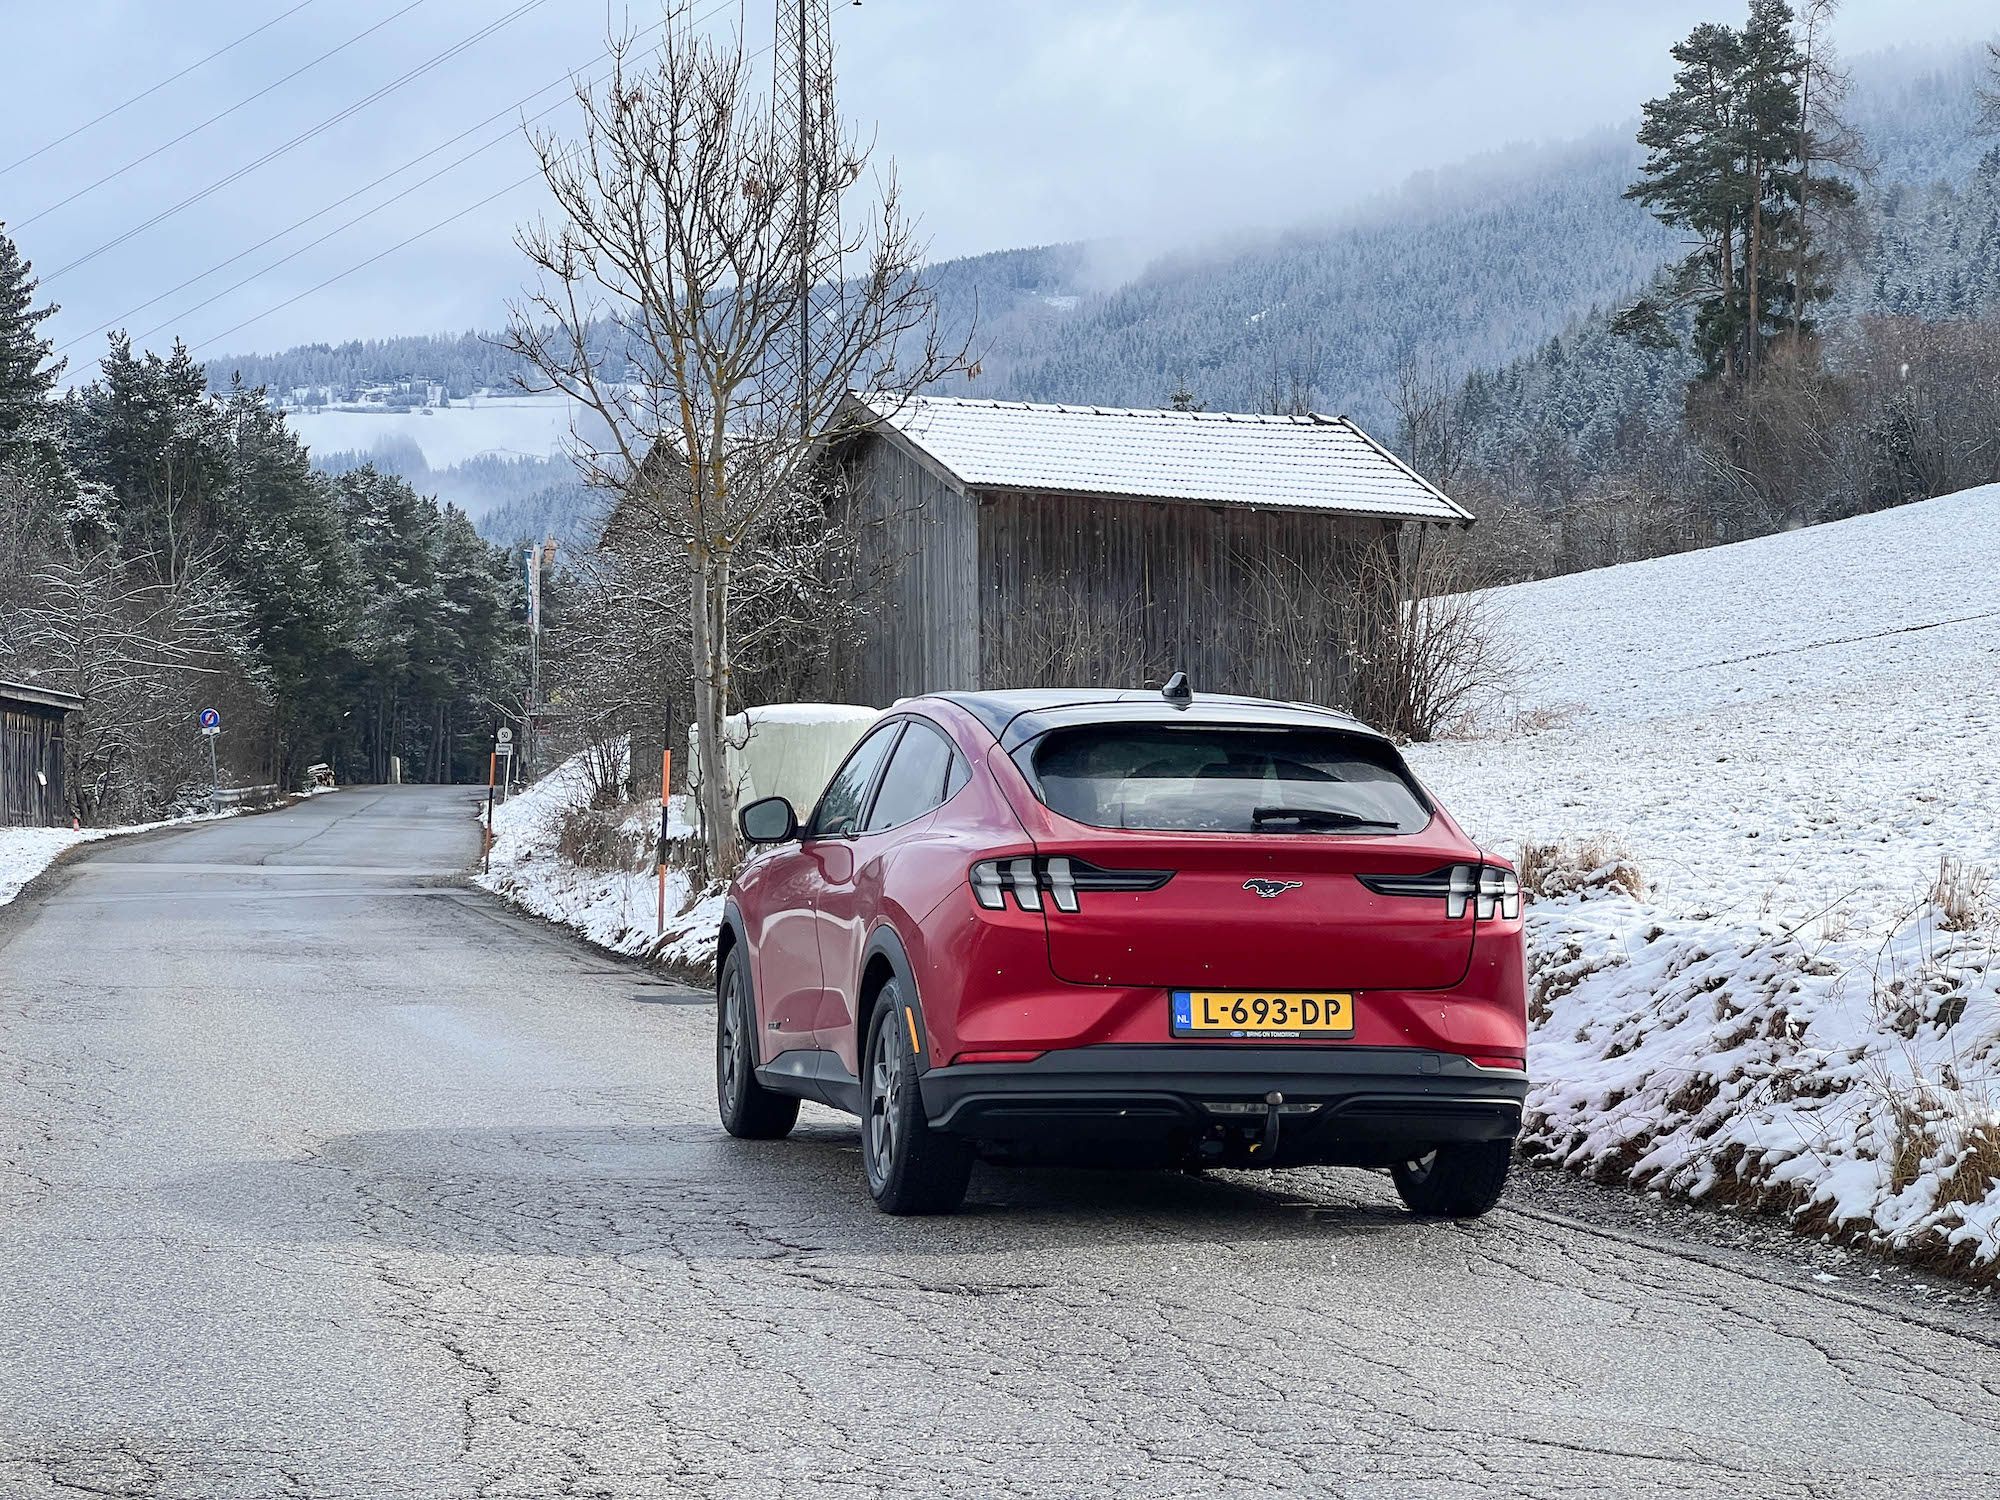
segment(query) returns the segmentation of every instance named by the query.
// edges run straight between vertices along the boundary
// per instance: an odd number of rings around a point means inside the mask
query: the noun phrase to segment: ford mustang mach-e
[[[1499,1199],[1527,1085],[1521,892],[1513,867],[1471,842],[1380,733],[1330,709],[1190,692],[1179,675],[1164,690],[947,693],[900,702],[859,741],[804,819],[780,798],[751,803],[738,814],[750,852],[728,895],[717,957],[717,1094],[723,1126],[738,1137],[782,1137],[808,1098],[858,1115],[868,1191],[890,1213],[950,1212],[962,1200],[974,1160],[1245,1168],[1330,1164],[1389,1169],[1405,1204],[1420,1214],[1477,1216]]]

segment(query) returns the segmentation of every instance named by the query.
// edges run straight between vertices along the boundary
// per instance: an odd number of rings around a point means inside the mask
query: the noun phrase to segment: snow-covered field
[[[441,409],[407,412],[328,409],[287,412],[287,424],[316,453],[371,450],[382,437],[409,438],[420,447],[430,468],[441,469],[487,453],[511,457],[548,457],[561,453],[572,429],[573,404],[561,396],[518,394],[482,396]]]
[[[1626,853],[1646,885],[1636,897],[1606,880],[1530,908],[1535,1016],[1528,1144],[1579,1168],[1657,1188],[1751,1199],[1802,1209],[1807,1224],[1994,1271],[2000,1264],[2000,970],[2000,853],[2000,485],[1832,525],[1498,591],[1495,600],[1530,669],[1504,717],[1519,728],[1487,738],[1413,748],[1410,759],[1476,836],[1503,852],[1567,842],[1555,876]]]

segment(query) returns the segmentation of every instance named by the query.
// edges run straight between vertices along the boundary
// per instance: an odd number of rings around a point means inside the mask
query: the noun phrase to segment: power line
[[[248,276],[212,295],[200,302],[184,309],[178,314],[134,336],[135,342],[141,342],[169,326],[207,307],[309,251],[411,194],[455,170],[460,166],[494,147],[514,138],[513,132],[509,131],[462,155],[430,175],[421,179],[388,198],[274,261]],[[528,119],[539,119],[561,107],[563,101],[557,101]],[[87,340],[114,324],[107,324],[81,337]],[[348,201],[367,189],[362,189],[350,195]],[[173,293],[170,292],[152,300],[156,302]],[[123,322],[122,317],[113,323]],[[213,274],[212,270],[202,275]],[[281,238],[282,234],[271,238]],[[196,277],[197,282],[204,277]],[[184,287],[192,283],[183,283]],[[65,345],[64,350],[71,346]]]
[[[168,141],[16,224],[17,232],[75,201],[270,93],[421,5],[426,0],[413,0],[410,4],[308,62],[282,78]]]
[[[557,87],[572,83],[579,74],[610,57],[613,49],[607,48],[594,57],[457,134],[239,252],[59,346],[57,353],[64,354],[171,296],[198,283],[379,186]],[[212,297],[136,336],[139,341],[257,279],[320,244],[511,137],[511,131],[453,160],[445,168],[396,194]],[[633,33],[629,41],[636,42],[667,25],[663,20]],[[725,2],[694,21],[700,26],[728,8]],[[524,125],[559,108],[563,100],[523,120]],[[768,48],[751,55],[752,61]]]
[[[277,304],[203,341],[195,348],[202,348],[228,337],[248,326],[318,292],[483,207],[508,193],[540,178],[541,174],[538,169],[376,254]]]
[[[349,118],[488,37],[522,15],[545,4],[548,0],[528,0],[512,11],[325,120],[242,167],[43,277],[45,284],[94,259],[239,180],[319,134]]]
[[[127,310],[60,346],[57,353],[64,353],[110,328],[122,325],[135,315],[221,271],[376,188],[517,110],[551,89],[570,82],[577,72],[594,66],[609,53],[603,53],[585,63],[581,67],[517,100],[446,140],[390,170],[228,258],[205,269],[177,285]],[[451,170],[512,136],[511,132],[499,137],[454,160],[443,171]],[[409,190],[405,190],[344,224],[342,230],[406,195]],[[560,106],[563,100],[527,119],[538,119]],[[413,186],[422,186],[442,175],[442,171]],[[259,276],[285,262],[280,261],[268,266]],[[322,237],[301,249],[308,249],[324,241]]]
[[[4,176],[17,168],[34,160],[204,66],[311,5],[315,0],[301,0],[298,4],[167,78],[103,112],[61,136],[0,169],[0,176]]]
[[[504,186],[495,192],[420,230],[395,244],[348,267],[312,287],[305,290],[269,307],[233,326],[207,338],[192,347],[197,350],[208,347],[234,334],[251,325],[325,289],[330,286],[363,269],[435,232],[493,202],[508,193],[539,179],[542,175],[539,167],[537,170]],[[718,5],[690,24],[696,26],[703,24],[728,8],[728,0],[724,0],[723,4]],[[775,42],[747,55],[745,62],[753,62],[767,52],[771,51]],[[541,93],[546,91],[548,87],[555,87],[551,84],[526,97],[532,98]],[[594,61],[601,61],[604,57],[609,55],[609,48],[606,53],[600,54],[598,58],[593,60],[593,64],[586,64],[586,66],[594,65]],[[477,151],[468,154],[467,159],[488,148],[482,147]],[[414,161],[406,163],[405,167],[396,169],[398,171],[404,170],[410,165],[414,165]],[[658,29],[657,26],[646,28],[646,31]],[[440,147],[427,154],[435,154],[435,150],[444,149]],[[636,35],[643,36],[646,32],[642,31]],[[148,332],[158,332],[158,327]],[[394,176],[395,172],[391,172],[388,176]],[[441,172],[433,175],[443,175]],[[421,156],[415,160],[422,160]],[[211,274],[205,271],[204,275]],[[540,113],[550,112],[546,110]],[[196,280],[202,279],[197,276]]]

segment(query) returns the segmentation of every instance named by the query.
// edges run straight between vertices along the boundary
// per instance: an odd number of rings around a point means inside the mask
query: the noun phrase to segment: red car
[[[1511,866],[1476,847],[1416,780],[1391,742],[1348,716],[1315,707],[1189,692],[1179,675],[1161,692],[1047,690],[941,694],[898,703],[854,748],[802,826],[783,798],[762,799],[739,813],[752,851],[729,894],[718,954],[717,1090],[723,1125],[737,1137],[783,1137],[809,1098],[860,1116],[865,1175],[875,1203],[890,1213],[950,1212],[962,1201],[973,1160],[1270,1168],[1314,1163],[1389,1168],[1406,1205],[1420,1214],[1477,1216],[1499,1200],[1526,1092],[1525,982],[1519,882]]]

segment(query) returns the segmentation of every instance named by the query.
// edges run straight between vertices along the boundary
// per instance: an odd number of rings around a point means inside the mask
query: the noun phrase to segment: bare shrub
[[[590,807],[600,809],[614,807],[624,802],[629,788],[630,738],[604,719],[595,719],[587,723],[582,730],[581,764],[590,793]]]
[[[1421,527],[1370,550],[1363,561],[1357,630],[1352,652],[1356,665],[1356,706],[1360,716],[1396,737],[1421,742],[1435,738],[1448,727],[1469,727],[1482,704],[1501,698],[1517,672],[1518,663],[1503,634],[1491,596],[1479,588],[1464,550]]]
[[[1554,899],[1569,895],[1617,892],[1636,898],[1644,897],[1646,881],[1629,851],[1607,835],[1574,841],[1564,839],[1553,842],[1524,842],[1518,851],[1517,864],[1524,896],[1533,899]]]
[[[626,826],[618,813],[594,807],[566,806],[557,813],[554,822],[555,848],[559,860],[591,873],[639,872],[651,867],[651,852],[644,837]]]
[[[1979,866],[1969,866],[1949,856],[1941,857],[1939,872],[1927,895],[1927,901],[1938,911],[1938,925],[1942,930],[1957,932],[1971,931],[1979,926],[1988,913],[1991,873]]]
[[[1922,1165],[1932,1148],[1928,1123],[1923,1112],[1916,1102],[1906,1097],[1894,1097],[1889,1100],[1890,1149],[1886,1154],[1890,1194],[1900,1194],[1916,1181],[1922,1170]]]

